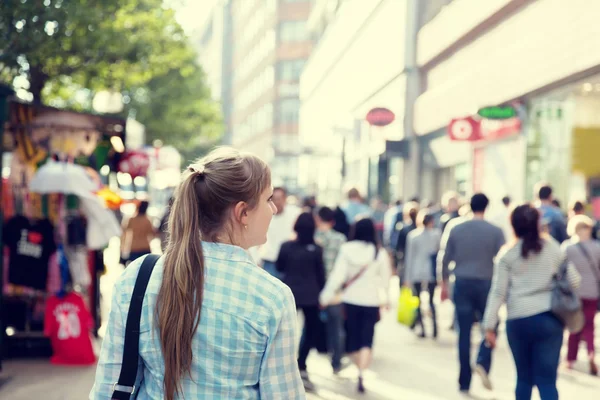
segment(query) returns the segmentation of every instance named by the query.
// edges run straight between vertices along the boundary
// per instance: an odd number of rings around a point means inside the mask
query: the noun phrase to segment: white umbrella
[[[37,170],[29,185],[30,192],[45,194],[56,193],[67,194],[74,194],[80,196],[86,196],[98,189],[83,167],[70,163],[52,161],[48,161],[47,163]]]
[[[94,250],[99,250],[104,248],[109,242],[111,238],[122,235],[121,227],[113,212],[106,208],[103,200],[93,194],[86,196],[80,196],[80,202],[82,210],[87,219],[87,248]]]

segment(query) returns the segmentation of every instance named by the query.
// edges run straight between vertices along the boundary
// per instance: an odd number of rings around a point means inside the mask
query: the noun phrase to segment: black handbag
[[[144,297],[148,283],[155,265],[160,256],[150,254],[144,258],[137,276],[129,307],[125,329],[125,333],[123,355],[121,370],[118,381],[113,386],[112,400],[128,400],[135,398],[136,388],[135,384],[138,371],[140,321]]]

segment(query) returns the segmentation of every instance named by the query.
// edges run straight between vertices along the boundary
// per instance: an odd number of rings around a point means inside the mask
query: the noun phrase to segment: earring
[[[248,227],[248,225],[244,225],[244,228],[247,229]]]

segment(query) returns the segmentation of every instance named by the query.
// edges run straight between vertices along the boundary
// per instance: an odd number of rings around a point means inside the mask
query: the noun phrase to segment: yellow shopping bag
[[[413,295],[412,290],[409,288],[403,287],[401,290],[398,305],[397,318],[398,322],[402,324],[410,327],[414,322],[419,305],[419,298]]]

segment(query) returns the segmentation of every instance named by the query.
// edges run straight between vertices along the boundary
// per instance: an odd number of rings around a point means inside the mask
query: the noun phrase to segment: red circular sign
[[[386,108],[374,108],[367,113],[366,119],[370,125],[383,127],[388,125],[392,123],[395,119],[395,114],[390,110]]]

